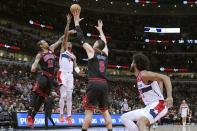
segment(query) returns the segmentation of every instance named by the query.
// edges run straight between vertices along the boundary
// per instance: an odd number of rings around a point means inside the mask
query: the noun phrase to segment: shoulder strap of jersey
[[[54,51],[52,51],[49,47],[49,51],[51,51],[54,55]]]
[[[138,82],[139,82],[143,79],[141,79],[141,74],[147,70],[143,70],[138,74],[137,81]]]
[[[76,57],[73,52],[70,51],[72,50],[67,49],[67,51],[71,54]]]

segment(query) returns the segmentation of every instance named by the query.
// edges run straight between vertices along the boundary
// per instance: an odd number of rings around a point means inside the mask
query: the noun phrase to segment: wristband
[[[85,43],[85,38],[81,29],[80,26],[77,26],[75,27],[77,32],[77,37],[82,45],[83,44]]]
[[[77,73],[81,72],[80,71],[79,67],[76,67],[74,68]]]

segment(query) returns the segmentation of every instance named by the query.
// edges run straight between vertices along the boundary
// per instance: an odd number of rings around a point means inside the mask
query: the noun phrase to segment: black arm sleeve
[[[77,26],[75,27],[77,32],[77,37],[82,45],[83,44],[85,43],[85,38],[83,34],[83,32],[80,27],[81,26]]]

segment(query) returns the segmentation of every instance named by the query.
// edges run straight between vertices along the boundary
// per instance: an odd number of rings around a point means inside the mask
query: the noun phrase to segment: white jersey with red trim
[[[164,98],[161,92],[159,85],[157,81],[153,81],[152,83],[148,85],[144,84],[142,79],[141,76],[142,73],[146,71],[141,71],[138,76],[137,79],[138,91],[139,91],[143,101],[146,106],[152,104],[150,103],[156,102],[160,100],[164,100]]]
[[[189,108],[187,104],[181,104],[181,114],[187,114],[189,112]]]
[[[67,49],[66,51],[60,54],[59,62],[60,70],[61,71],[69,72],[72,73],[73,71],[73,67],[74,61],[76,57],[75,56],[71,51]]]

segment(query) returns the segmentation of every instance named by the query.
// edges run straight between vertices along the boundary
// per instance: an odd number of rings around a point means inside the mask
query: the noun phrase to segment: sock
[[[71,116],[72,106],[72,91],[67,91],[66,101],[67,105],[67,110],[68,116]]]
[[[128,116],[123,115],[121,118],[121,120],[128,130],[129,131],[139,131],[139,130],[137,126],[132,120],[127,117]]]

